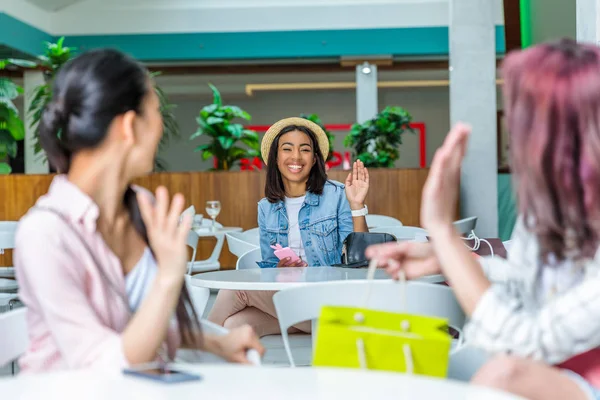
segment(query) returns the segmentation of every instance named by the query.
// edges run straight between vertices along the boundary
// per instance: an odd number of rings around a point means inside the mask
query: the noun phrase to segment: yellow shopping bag
[[[324,306],[319,317],[313,364],[318,366],[358,368],[412,373],[437,377],[446,377],[452,338],[448,333],[448,321],[442,318],[413,315],[351,307]],[[371,277],[374,273],[375,263],[369,266]],[[398,290],[404,290],[405,281],[401,280]]]

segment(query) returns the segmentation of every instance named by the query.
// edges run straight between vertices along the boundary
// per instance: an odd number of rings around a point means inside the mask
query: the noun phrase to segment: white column
[[[497,186],[497,154],[496,117],[497,113],[496,98],[496,57],[494,15],[494,2],[478,0],[450,0],[449,42],[450,46],[450,113],[451,125],[461,121],[469,123],[473,129],[470,139],[467,153],[462,167],[460,204],[462,217],[477,216],[478,220],[476,231],[480,237],[498,237]]]
[[[599,20],[600,14],[600,0],[576,0],[576,23],[577,41],[582,42],[594,43],[600,45],[600,34],[599,30],[600,24]]]
[[[356,104],[357,122],[362,123],[375,117],[378,112],[378,99],[377,76],[377,66],[366,62],[363,64],[356,66]]]
[[[34,129],[30,127],[32,119],[30,112],[30,102],[34,95],[36,87],[45,83],[42,71],[25,71],[24,76],[24,92],[25,96],[24,101],[24,112],[25,134],[24,152],[25,170],[25,174],[44,174],[50,172],[43,151],[36,155],[34,152]]]

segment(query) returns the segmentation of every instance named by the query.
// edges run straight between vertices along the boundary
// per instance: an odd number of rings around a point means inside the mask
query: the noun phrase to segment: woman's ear
[[[136,112],[131,110],[123,114],[118,122],[120,125],[121,139],[124,144],[131,145],[135,144],[136,141],[134,125],[135,124]]]

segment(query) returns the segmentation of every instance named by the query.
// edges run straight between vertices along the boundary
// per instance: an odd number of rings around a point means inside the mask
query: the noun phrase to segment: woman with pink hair
[[[498,388],[532,399],[600,399],[600,200],[600,48],[567,40],[558,42],[540,45],[508,55],[503,65],[505,111],[511,141],[512,163],[520,217],[514,232],[508,260],[492,258],[478,260],[473,257],[452,226],[457,203],[461,161],[465,154],[470,128],[460,123],[452,129],[442,147],[437,151],[423,192],[421,222],[428,231],[432,242],[391,244],[371,247],[367,252],[368,257],[375,258],[395,277],[401,269],[410,278],[432,273],[444,273],[470,320],[464,331],[469,344],[496,355],[472,378],[474,383]]]

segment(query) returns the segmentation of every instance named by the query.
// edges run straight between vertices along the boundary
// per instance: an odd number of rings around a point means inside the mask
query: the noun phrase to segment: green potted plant
[[[398,147],[402,144],[402,134],[407,131],[414,133],[416,132],[409,126],[413,119],[410,113],[401,107],[388,106],[374,118],[361,124],[357,123],[352,125],[351,132],[344,138],[344,146],[353,148],[353,154],[354,158],[359,159],[368,167],[374,168],[383,167],[391,168],[399,157],[399,151]]]
[[[45,47],[44,54],[38,56],[39,63],[44,70],[45,83],[36,87],[34,93],[30,106],[30,112],[32,116],[31,128],[35,127],[34,136],[34,152],[38,155],[42,150],[39,138],[39,132],[38,128],[42,115],[44,109],[50,101],[52,97],[51,87],[53,78],[55,77],[58,71],[73,55],[76,49],[64,46],[64,37],[62,37],[55,43],[49,42],[45,42]]]
[[[210,142],[197,146],[194,151],[200,152],[204,161],[212,157],[216,159],[216,170],[229,170],[243,159],[260,156],[259,147],[259,139],[256,132],[244,128],[242,124],[231,122],[238,117],[247,121],[252,118],[247,112],[236,106],[228,105],[223,105],[221,94],[215,86],[209,84],[213,94],[213,103],[202,108],[196,120],[198,124],[198,130],[190,136],[190,141],[203,135],[210,137]],[[239,147],[240,142],[246,147]]]
[[[335,136],[329,131],[326,128],[317,114],[301,114],[300,117],[311,121],[315,123],[321,127],[327,136],[329,140],[329,154],[323,156],[327,157],[325,161],[329,161],[333,158],[334,146]]]
[[[36,127],[34,134],[35,139],[34,144],[35,153],[37,154],[42,151],[39,139],[38,125],[45,107],[51,100],[52,96],[52,82],[58,71],[76,52],[76,48],[64,47],[64,37],[61,37],[56,43],[46,42],[44,54],[39,56],[40,64],[44,69],[45,83],[37,87],[31,102],[30,108],[32,115],[32,127]],[[172,138],[180,137],[179,126],[172,111],[176,106],[170,103],[168,98],[160,87],[156,85],[154,86],[160,102],[160,109],[163,119],[163,134],[159,146],[160,149],[164,149]],[[166,162],[158,157],[155,161],[155,170],[160,171],[166,170]],[[161,73],[157,71],[150,74],[154,78]]]
[[[13,102],[17,97],[23,93],[23,88],[18,85],[9,78],[0,76],[0,174],[8,174],[12,171],[9,163],[7,162],[9,157],[14,158],[17,156],[18,142],[24,139],[25,134],[24,125],[19,115],[19,111]],[[33,67],[37,64],[26,60],[6,59],[0,61],[0,70],[4,70],[7,66],[11,65],[21,67]]]

